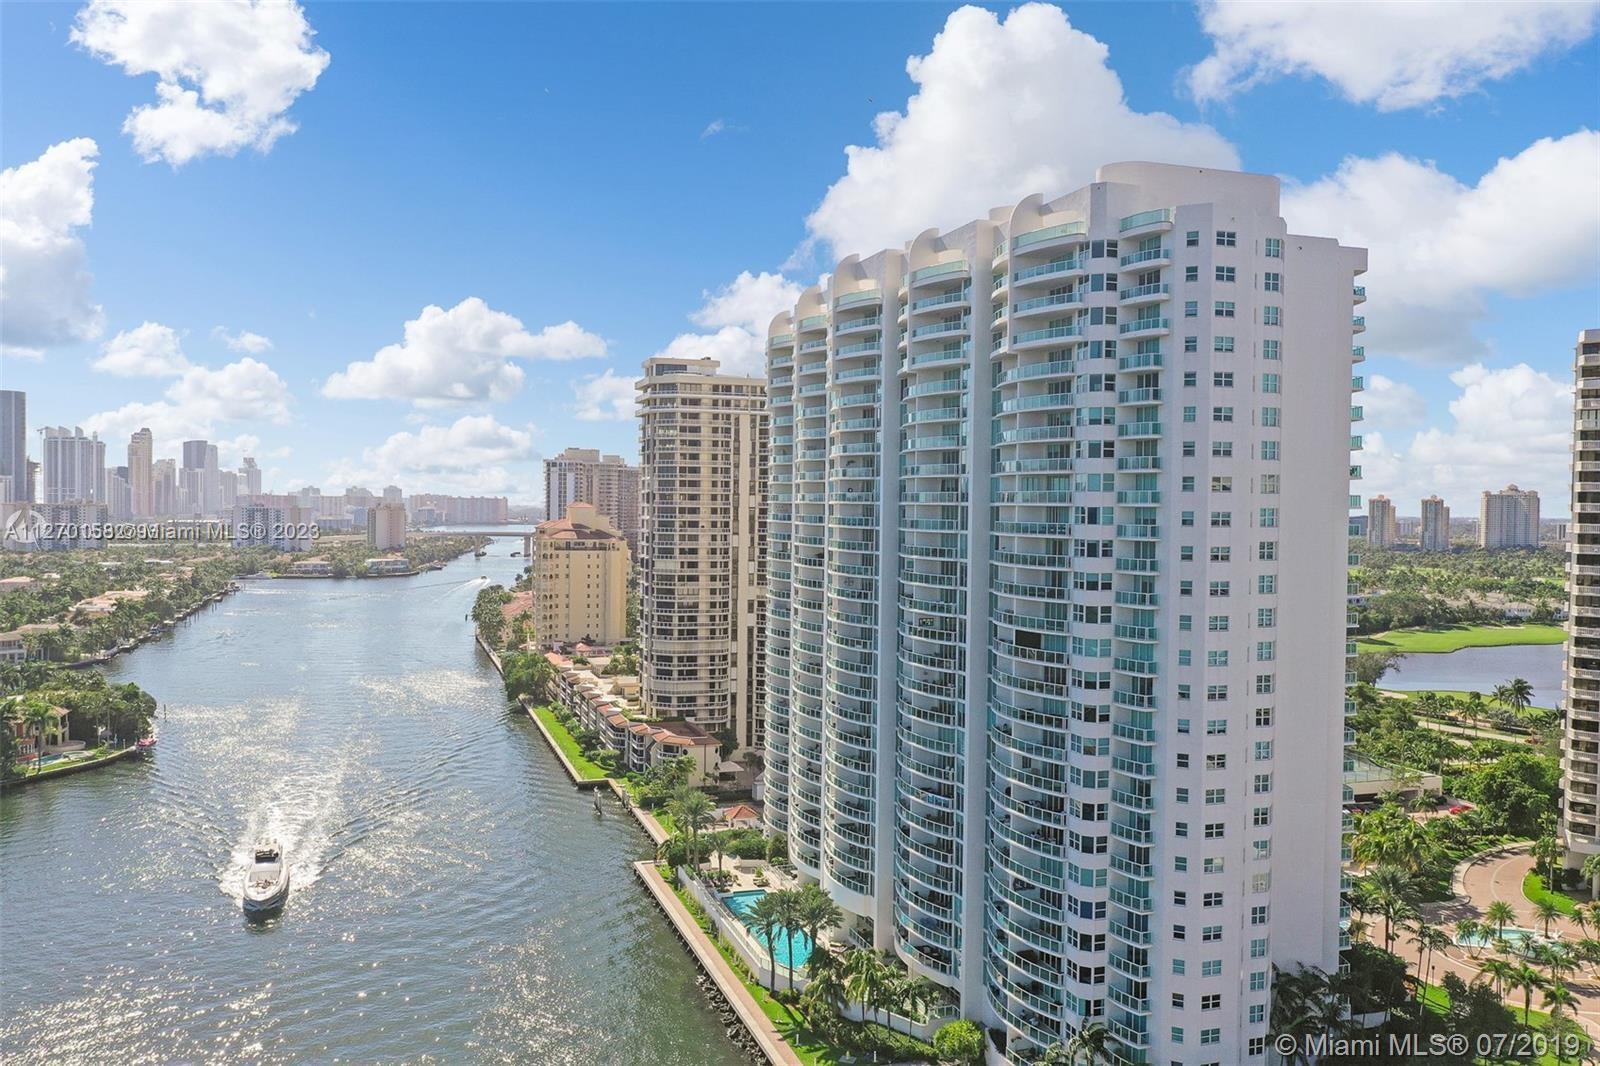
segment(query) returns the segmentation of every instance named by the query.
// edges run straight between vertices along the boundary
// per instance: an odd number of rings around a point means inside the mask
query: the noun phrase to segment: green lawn
[[[607,773],[606,769],[585,756],[574,738],[550,707],[539,707],[534,709],[534,713],[556,741],[557,745],[576,770],[581,778],[588,780],[595,780],[605,778]]]
[[[1461,625],[1387,631],[1361,638],[1357,649],[1364,652],[1386,650],[1409,654],[1446,653],[1469,647],[1493,647],[1515,645],[1559,644],[1565,639],[1565,629],[1561,625],[1532,623],[1512,625]]]
[[[1504,1002],[1518,1025],[1528,1025],[1537,1030],[1544,1030],[1550,1021],[1550,1014],[1537,1010],[1522,1011],[1520,993],[1513,993]],[[1496,1066],[1502,1063],[1516,1063],[1520,1066],[1560,1066],[1564,1063],[1572,1063],[1580,1060],[1570,1055],[1560,1061],[1548,1051],[1537,1058],[1495,1059],[1480,1057],[1476,1062]],[[1450,1009],[1450,997],[1443,987],[1425,983],[1423,994],[1423,1004],[1430,1010],[1442,1016]],[[1592,1048],[1592,1040],[1586,1039],[1588,1045]],[[1537,991],[1533,1001],[1538,1002]]]
[[[1421,691],[1397,690],[1384,688],[1380,680],[1378,688],[1387,698],[1398,698],[1410,702],[1425,693]],[[1470,698],[1471,693],[1465,690],[1436,689],[1428,690],[1441,697],[1454,697],[1465,701]],[[1491,692],[1480,692],[1487,706],[1494,707]],[[1554,708],[1531,706],[1527,710],[1534,711],[1552,711]]]
[[[1522,889],[1525,898],[1536,905],[1546,900],[1554,904],[1561,914],[1570,917],[1575,913],[1576,901],[1564,893],[1546,888],[1542,876],[1536,872],[1530,871],[1523,880]]]

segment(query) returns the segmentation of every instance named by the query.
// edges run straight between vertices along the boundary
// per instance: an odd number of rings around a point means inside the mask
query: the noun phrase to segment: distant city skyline
[[[1594,8],[1517,23],[1519,5],[1369,9],[1347,25],[1318,23],[1315,5],[1284,7],[1266,33],[1224,16],[1230,4],[1173,9],[1153,40],[1148,10],[1136,5],[1026,5],[1009,12],[935,5],[855,5],[851,62],[824,83],[770,78],[769,59],[738,45],[793,31],[793,7],[648,5],[630,12],[630,33],[615,35],[612,9],[585,5],[487,5],[453,21],[422,5],[376,9],[353,5],[290,6],[280,50],[294,76],[245,64],[237,78],[264,87],[271,114],[246,116],[201,96],[215,136],[128,118],[170,115],[160,104],[141,44],[110,33],[112,7],[40,3],[0,7],[0,108],[11,234],[51,253],[35,263],[0,250],[39,285],[7,287],[4,311],[5,385],[30,392],[34,425],[80,425],[117,444],[149,425],[163,459],[185,438],[216,442],[223,468],[255,455],[270,485],[424,482],[443,491],[541,499],[541,461],[572,445],[638,458],[632,384],[649,355],[716,356],[730,372],[755,372],[766,323],[840,256],[902,239],[908,223],[954,225],[1031,193],[1058,197],[1109,161],[1145,159],[1267,172],[1285,178],[1284,216],[1300,232],[1336,232],[1370,250],[1363,489],[1407,502],[1437,492],[1465,514],[1476,492],[1512,481],[1539,490],[1549,513],[1565,513],[1572,330],[1590,325],[1600,262],[1600,146]],[[155,43],[186,73],[160,86],[174,97],[203,84],[212,59],[199,35]],[[1010,106],[1021,92],[1083,105],[1022,113]],[[554,43],[604,34],[608,48],[580,56]],[[418,169],[409,154],[418,139],[449,146]],[[639,156],[652,159],[649,195],[639,195]],[[1516,42],[1487,62],[1475,41]],[[408,76],[423,61],[441,73],[423,86]],[[1320,45],[1309,59],[1287,49],[1310,36]],[[598,278],[627,275],[626,301]]]

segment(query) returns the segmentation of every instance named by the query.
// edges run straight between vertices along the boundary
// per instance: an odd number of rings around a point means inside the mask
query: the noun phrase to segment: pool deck
[[[642,861],[632,864],[635,874],[667,916],[703,971],[713,980],[746,1029],[755,1040],[766,1060],[775,1066],[804,1066],[803,1061],[782,1037],[772,1020],[763,1012],[747,988],[662,876],[654,863]]]

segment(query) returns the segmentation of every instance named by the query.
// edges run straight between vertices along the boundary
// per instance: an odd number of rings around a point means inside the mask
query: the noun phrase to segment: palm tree
[[[783,916],[780,912],[781,905],[776,898],[776,893],[767,893],[757,900],[746,915],[746,921],[767,951],[772,979],[768,989],[775,991],[776,975],[775,941],[778,929],[783,926]]]
[[[1446,949],[1453,941],[1443,930],[1420,922],[1416,935],[1419,948],[1426,951],[1426,964],[1425,969],[1419,961],[1419,970],[1425,983],[1431,984],[1432,965],[1434,952]]]
[[[779,918],[787,942],[786,962],[789,990],[793,992],[794,964],[794,936],[800,916],[800,905],[799,894],[793,890],[782,890],[769,893],[763,898],[775,900],[774,908]]]
[[[57,721],[57,712],[49,703],[41,698],[35,696],[23,699],[20,716],[27,729],[36,736],[37,751],[33,769],[36,775],[42,768],[45,743],[45,732]]]
[[[1485,919],[1489,925],[1493,926],[1497,937],[1502,937],[1505,926],[1515,920],[1515,913],[1512,908],[1506,901],[1496,900],[1488,905],[1485,911]]]
[[[1294,1051],[1285,1056],[1285,1062],[1292,1066],[1311,1063],[1309,1048],[1313,1045],[1312,1038],[1329,1031],[1325,1018],[1324,1002],[1333,999],[1328,994],[1327,977],[1317,969],[1300,966],[1292,973],[1274,968],[1269,1025],[1269,1033],[1274,1039],[1291,1038]]]
[[[1584,908],[1580,907],[1575,907],[1570,919],[1580,931],[1580,939],[1587,938],[1589,929],[1589,918]]]
[[[1411,888],[1409,879],[1402,870],[1391,866],[1381,866],[1362,880],[1363,909],[1381,916],[1384,920],[1384,949],[1392,951],[1396,935],[1394,926],[1414,913],[1410,902]]]
[[[846,979],[842,960],[838,953],[819,946],[813,949],[806,966],[809,983],[802,997],[810,1003],[823,1006],[837,1015],[847,998]]]
[[[908,977],[894,982],[894,998],[897,1011],[906,1017],[908,1022],[907,1035],[911,1035],[912,1023],[925,1015],[928,1009],[941,999],[942,994],[940,988],[925,977]]]
[[[1516,713],[1520,714],[1530,706],[1533,694],[1531,683],[1521,677],[1510,679],[1504,687],[1507,694],[1507,703]]]
[[[820,950],[820,936],[824,931],[839,926],[843,920],[843,912],[817,884],[807,884],[798,890],[795,920],[798,928],[802,929],[812,945],[813,954]]]
[[[1110,1032],[1105,1025],[1099,1022],[1090,1022],[1077,1030],[1066,1044],[1068,1062],[1075,1066],[1081,1060],[1085,1066],[1098,1066],[1102,1063],[1110,1064]]]
[[[709,824],[714,809],[709,797],[695,789],[685,786],[675,792],[668,804],[668,811],[672,816],[676,826],[688,836],[688,855],[691,867],[698,868],[698,845],[700,831]]]
[[[1534,904],[1534,912],[1537,920],[1542,923],[1544,935],[1549,938],[1551,923],[1561,916],[1560,908],[1549,899],[1543,899]]]
[[[1480,971],[1480,977],[1492,983],[1497,995],[1503,999],[1507,991],[1512,986],[1518,967],[1506,959],[1492,958],[1485,962]]]
[[[1468,918],[1457,921],[1455,925],[1456,941],[1467,948],[1470,957],[1477,959],[1477,951],[1482,933],[1482,927],[1478,921]]]
[[[1600,895],[1600,891],[1597,891],[1597,886],[1600,886],[1600,854],[1595,854],[1586,858],[1581,868],[1582,875],[1589,883],[1591,896]]]
[[[1522,990],[1525,996],[1523,1022],[1531,1027],[1531,1022],[1528,1016],[1531,1006],[1532,995],[1534,991],[1545,987],[1547,983],[1544,977],[1527,964],[1523,963],[1516,968],[1512,977],[1512,986]]]
[[[847,979],[846,987],[849,997],[860,1002],[865,1017],[870,1006],[882,998],[883,987],[888,976],[888,968],[874,951],[858,948],[850,951],[845,958],[844,968]]]
[[[1531,852],[1536,868],[1543,867],[1543,877],[1546,887],[1554,888],[1556,883],[1555,870],[1564,853],[1562,845],[1552,833],[1539,837],[1532,846]]]

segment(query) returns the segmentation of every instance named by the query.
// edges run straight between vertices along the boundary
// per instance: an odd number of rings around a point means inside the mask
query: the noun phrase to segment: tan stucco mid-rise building
[[[740,752],[764,745],[768,421],[765,380],[723,374],[717,360],[656,357],[644,362],[645,377],[638,383],[641,444],[641,631],[644,703],[653,717],[687,719],[732,742]],[[824,534],[820,524],[806,533],[820,543]],[[807,445],[821,451],[826,442],[816,438]]]
[[[367,535],[369,545],[380,550],[390,550],[404,548],[406,541],[407,512],[402,505],[383,503],[367,508]]]
[[[572,503],[563,518],[544,521],[536,529],[532,567],[534,632],[541,642],[616,644],[626,637],[626,601],[630,559],[629,547],[616,526],[589,503]]]

